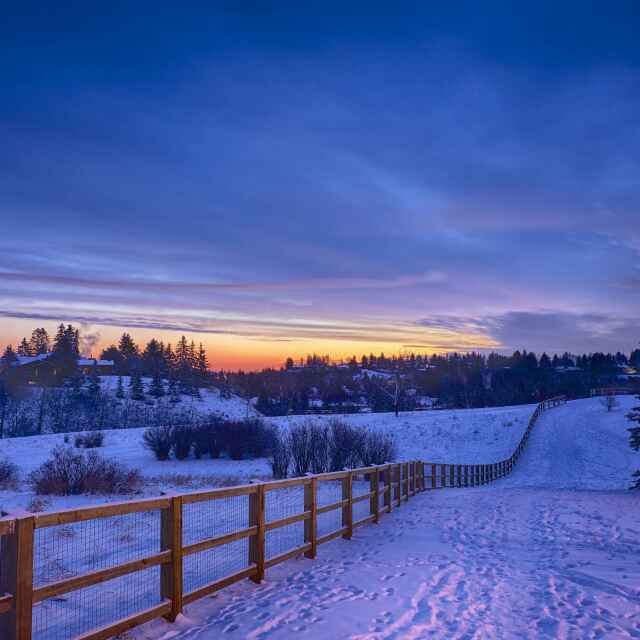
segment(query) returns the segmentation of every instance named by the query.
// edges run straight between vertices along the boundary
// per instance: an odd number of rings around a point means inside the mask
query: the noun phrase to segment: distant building
[[[52,353],[47,353],[34,356],[17,356],[17,361],[12,364],[17,381],[24,384],[36,384],[46,386],[60,384],[60,372]],[[99,376],[113,375],[114,361],[82,357],[77,360],[78,368],[85,374],[91,373],[95,368]]]

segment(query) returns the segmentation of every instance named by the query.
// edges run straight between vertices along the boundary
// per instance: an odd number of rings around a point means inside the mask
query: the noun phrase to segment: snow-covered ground
[[[535,405],[482,409],[403,413],[397,418],[392,413],[354,414],[343,416],[295,416],[283,418],[266,418],[265,422],[286,429],[307,420],[326,422],[339,418],[354,424],[393,433],[397,444],[399,460],[417,459],[434,462],[487,463],[509,456],[519,441]],[[183,490],[223,484],[239,484],[251,479],[270,478],[271,470],[267,459],[241,461],[201,459],[159,461],[143,446],[142,435],[144,429],[105,429],[104,446],[98,450],[100,454],[140,470],[145,479],[145,495],[156,495],[162,490]],[[19,464],[22,481],[16,490],[0,491],[0,509],[10,512],[27,508],[34,497],[26,481],[28,474],[48,459],[53,448],[64,443],[65,436],[72,445],[75,435],[71,433],[15,438],[0,440],[0,456]],[[100,496],[60,497],[47,498],[44,508],[48,510],[104,501]],[[233,401],[205,397],[205,402],[219,410],[221,406],[230,411],[247,407],[237,407]]]
[[[201,388],[200,393],[200,398],[196,399],[186,395],[180,395],[181,402],[177,404],[176,409],[192,409],[196,412],[204,414],[216,413],[230,419],[241,419],[246,417],[259,415],[252,406],[248,406],[245,400],[231,393],[228,397],[223,397],[217,388]],[[119,376],[110,376],[103,376],[99,378],[102,391],[116,394]],[[147,401],[153,401],[148,392],[152,383],[151,378],[143,377],[142,381]],[[123,386],[126,398],[130,393],[130,376],[122,376]],[[168,402],[168,398],[166,395],[161,401]]]
[[[486,487],[425,492],[381,520],[380,524],[359,529],[351,541],[338,540],[320,548],[317,560],[296,559],[268,571],[263,585],[242,582],[189,606],[174,625],[158,620],[131,632],[136,639],[173,640],[222,637],[278,640],[287,638],[373,640],[440,638],[618,639],[640,637],[640,493],[626,491],[633,467],[640,466],[640,457],[629,449],[624,412],[638,401],[633,398],[620,398],[620,407],[608,415],[597,399],[572,402],[543,414],[513,475]]]

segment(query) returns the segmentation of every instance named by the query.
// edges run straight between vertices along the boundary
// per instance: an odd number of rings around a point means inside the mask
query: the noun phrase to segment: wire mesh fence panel
[[[249,539],[246,538],[183,557],[183,588],[186,595],[206,585],[241,571],[249,567]]]
[[[267,523],[282,519],[291,516],[304,513],[304,485],[302,485],[272,490],[266,492],[265,503],[265,522]]]
[[[35,604],[33,608],[33,640],[71,640],[86,633],[117,621],[156,605],[160,604],[160,567],[156,566],[141,571],[110,580],[96,585],[47,599]]]
[[[304,486],[300,485],[266,492],[265,501],[265,522],[268,523],[304,513]],[[265,545],[265,558],[269,560],[303,545],[304,541],[304,522],[300,521],[280,528],[267,531]]]
[[[160,510],[149,511],[101,518],[36,529],[34,536],[34,587],[41,587],[61,580],[112,567],[155,554],[160,550]]]
[[[249,495],[239,495],[210,500],[182,504],[183,545],[188,545],[208,539],[232,533],[249,527]]]
[[[266,560],[270,560],[304,545],[304,522],[299,522],[266,532],[265,551]]]
[[[239,495],[210,500],[182,504],[183,547],[189,545],[249,528],[249,495]],[[187,594],[215,581],[245,569],[249,567],[249,539],[245,538],[200,552],[185,556],[183,560],[183,590]]]
[[[330,504],[334,504],[342,500],[342,480],[332,480],[318,482],[317,499],[317,505],[319,508]],[[317,519],[317,535],[320,537],[339,530],[342,528],[342,509],[338,508],[328,512],[318,514]]]
[[[34,533],[34,588],[50,585],[59,581],[110,568],[157,554],[160,549],[160,509],[151,511],[106,517],[36,529]],[[43,600],[33,606],[33,637],[49,640],[66,640],[101,626],[111,623],[160,603],[160,587],[159,566],[148,569]]]

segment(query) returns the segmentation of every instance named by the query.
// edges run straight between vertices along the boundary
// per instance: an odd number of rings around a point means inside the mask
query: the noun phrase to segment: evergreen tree
[[[628,429],[630,436],[630,446],[635,451],[640,451],[640,406],[636,406],[626,415],[629,420],[637,425]],[[635,479],[632,488],[640,489],[640,469],[632,474]],[[640,401],[640,396],[638,398]]]
[[[36,328],[32,333],[30,341],[30,348],[32,355],[39,355],[48,353],[50,348],[48,332],[43,328]]]
[[[164,385],[159,371],[156,371],[153,377],[149,393],[153,398],[159,398],[165,395]]]
[[[79,333],[70,325],[65,326],[60,324],[54,341],[52,358],[55,360],[63,378],[73,378],[77,371],[77,362],[79,355]]]
[[[139,359],[139,350],[129,333],[124,333],[119,340],[118,349],[120,355],[119,372],[122,375],[131,375],[135,367],[137,367]]]
[[[157,373],[162,373],[164,368],[164,356],[162,343],[153,338],[147,344],[142,354],[142,367],[145,374],[153,377]]]
[[[116,393],[116,398],[121,399],[123,399],[125,396],[122,376],[118,376],[117,388]]]
[[[96,399],[99,397],[101,388],[97,365],[94,363],[89,376],[89,384],[88,388],[89,394],[92,398]]]
[[[196,367],[198,382],[201,386],[207,384],[209,375],[209,364],[207,359],[206,352],[203,347],[202,343],[200,343],[196,360]]]
[[[7,371],[18,359],[13,349],[12,345],[8,344],[6,348],[0,361],[0,371]]]
[[[169,379],[169,398],[171,403],[177,403],[181,402],[179,387],[179,384],[177,380],[173,375]]]
[[[549,357],[546,353],[543,353],[540,358],[539,364],[540,368],[545,369],[547,369],[551,367],[551,361]]]
[[[24,336],[18,347],[17,352],[17,356],[32,356],[31,348],[29,343]]]
[[[141,376],[136,370],[131,377],[131,399],[139,401],[144,400],[144,389]]]

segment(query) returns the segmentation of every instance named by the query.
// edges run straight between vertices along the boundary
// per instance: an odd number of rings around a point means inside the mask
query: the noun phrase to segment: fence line
[[[590,391],[590,396],[593,397],[599,396],[620,395],[632,395],[638,393],[638,390],[630,387],[601,387],[599,388],[592,388]]]
[[[298,555],[315,558],[318,546],[340,537],[350,539],[355,528],[379,521],[383,514],[390,513],[421,491],[450,487],[472,487],[486,484],[512,472],[541,413],[566,401],[563,396],[543,401],[537,406],[516,449],[510,457],[492,464],[468,465],[409,461],[157,498],[88,507],[0,520],[0,639],[5,640],[104,640],[160,616],[173,622],[184,606],[247,577],[260,584],[267,569]]]

